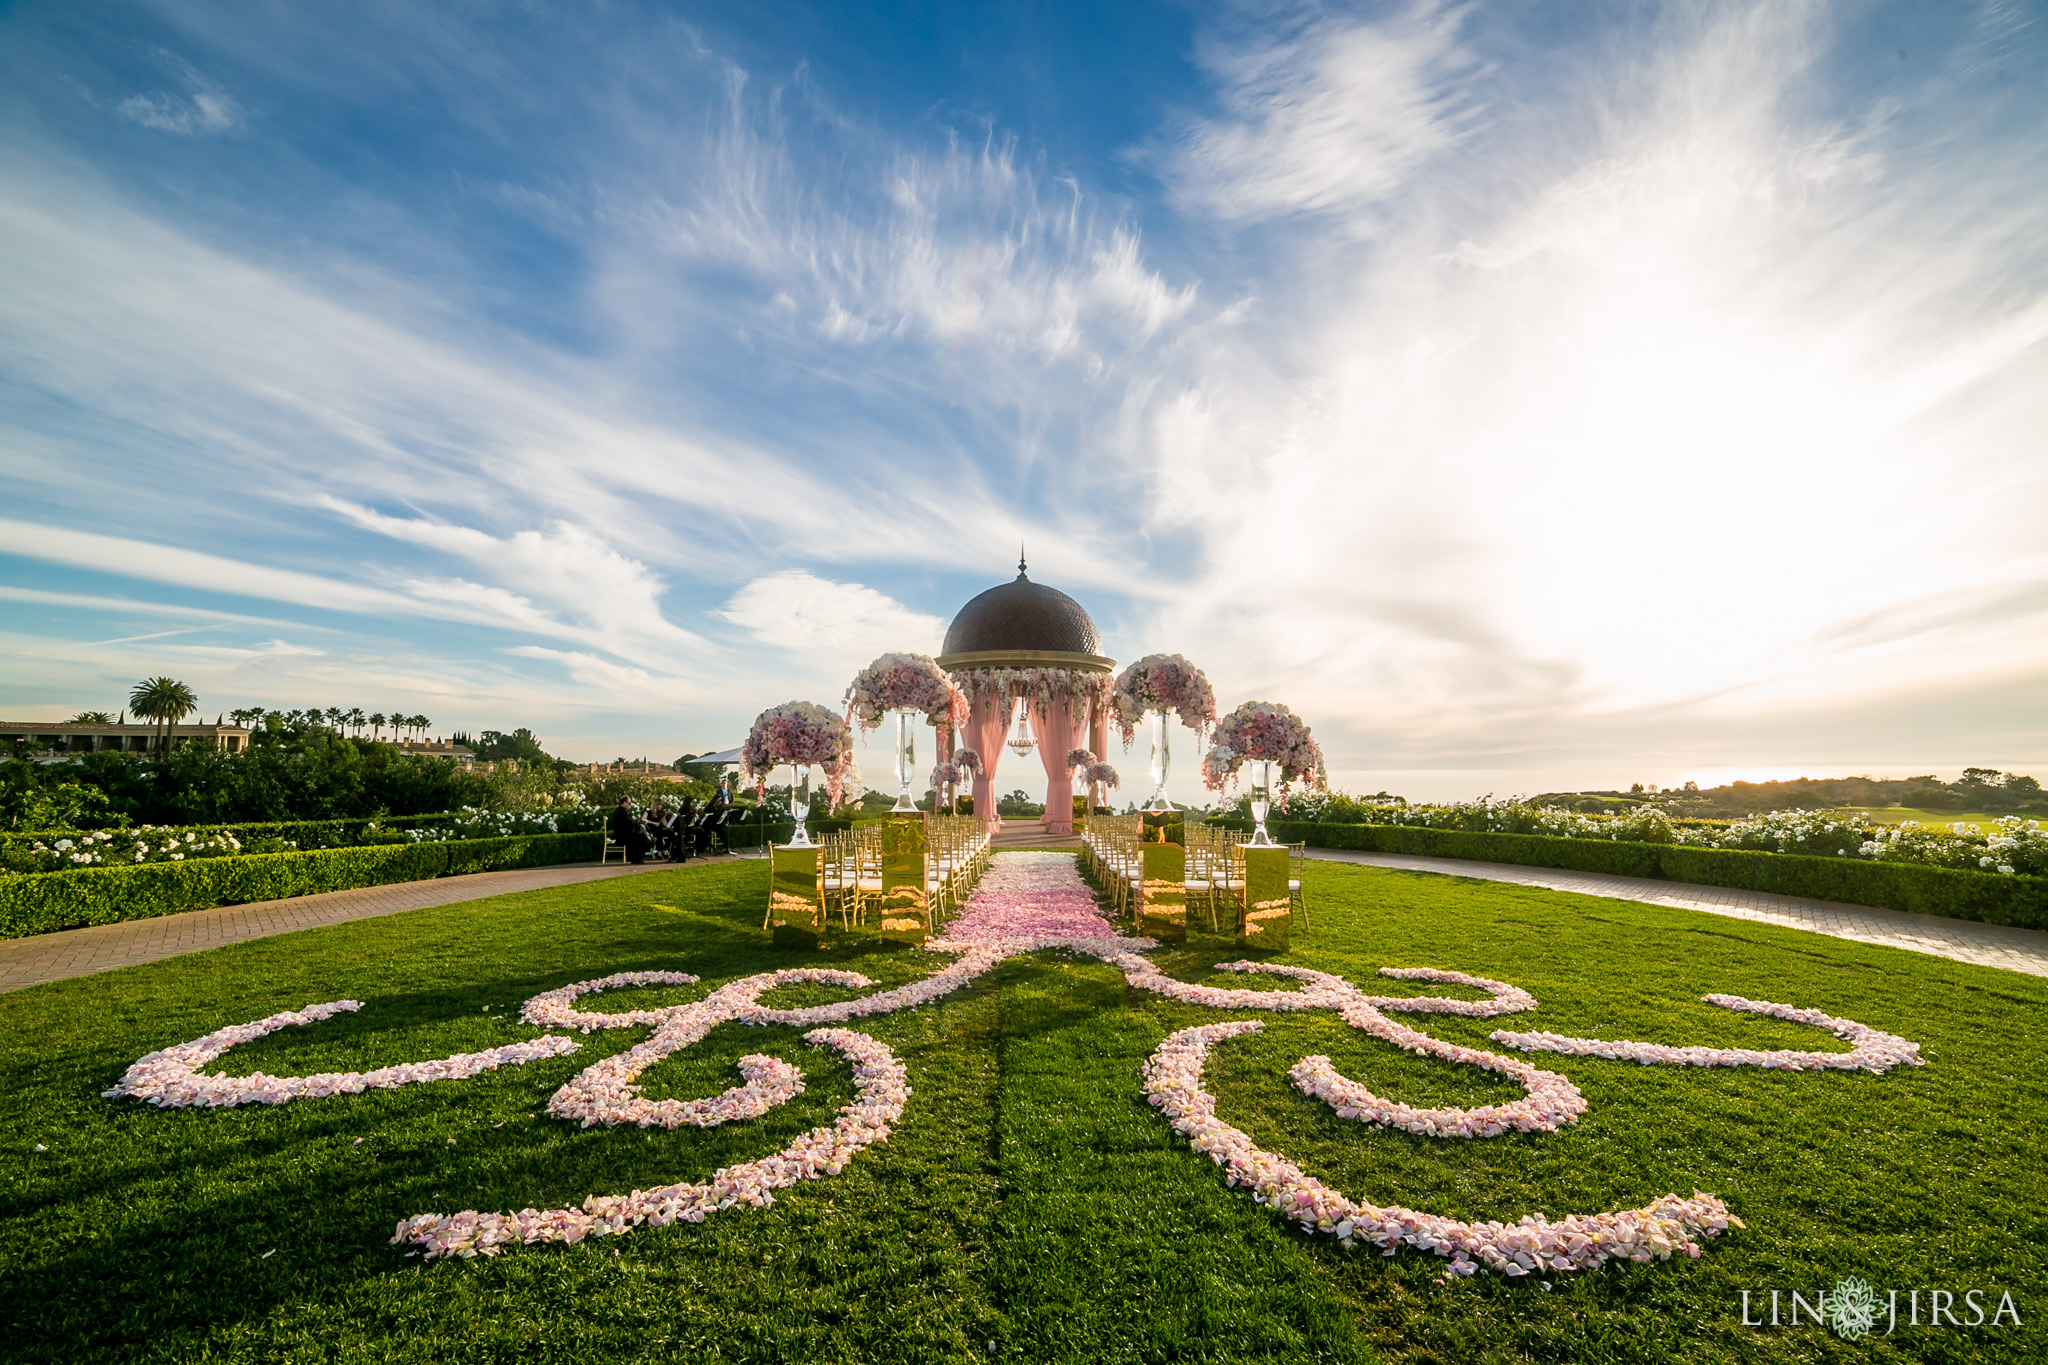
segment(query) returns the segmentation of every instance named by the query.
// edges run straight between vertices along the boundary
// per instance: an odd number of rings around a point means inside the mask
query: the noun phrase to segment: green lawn
[[[1710,990],[1821,1008],[1918,1040],[1931,1064],[1882,1076],[1668,1068],[1537,1056],[1581,1085],[1590,1112],[1560,1133],[1459,1143],[1363,1130],[1291,1090],[1285,1068],[1315,1051],[1380,1092],[1416,1102],[1471,1103],[1520,1093],[1489,1076],[1371,1044],[1326,1015],[1265,1017],[1265,1034],[1219,1045],[1208,1069],[1224,1117],[1351,1195],[1476,1218],[1637,1207],[1665,1191],[1718,1193],[1750,1226],[1709,1243],[1704,1258],[1520,1281],[1446,1278],[1441,1260],[1409,1251],[1389,1259],[1302,1237],[1232,1189],[1139,1098],[1138,1066],[1169,1030],[1232,1016],[1133,992],[1109,966],[1048,955],[1012,962],[936,1006],[856,1023],[897,1050],[916,1090],[900,1129],[839,1175],[694,1225],[426,1266],[386,1243],[398,1218],[419,1212],[547,1206],[688,1178],[764,1154],[830,1116],[852,1093],[844,1065],[785,1030],[727,1026],[647,1073],[649,1094],[706,1095],[734,1083],[737,1057],[766,1050],[805,1068],[809,1091],[760,1120],[677,1135],[575,1128],[540,1116],[548,1094],[583,1066],[644,1036],[631,1030],[591,1035],[581,1053],[468,1080],[256,1110],[166,1111],[97,1097],[141,1053],[286,1008],[353,995],[362,1011],[230,1052],[218,1069],[289,1074],[435,1056],[533,1036],[505,1017],[535,991],[619,970],[679,967],[707,978],[688,990],[618,992],[611,1002],[690,999],[721,980],[793,962],[759,934],[759,867],[690,868],[366,920],[0,997],[0,1358],[36,1360],[1403,1360],[2024,1360],[2048,1357],[2047,1063],[2038,1035],[2048,981],[1704,915],[1504,885],[1324,864],[1310,871],[1315,927],[1285,958],[1367,982],[1380,965],[1435,965],[1504,978],[1535,993],[1540,1009],[1494,1022],[1402,1015],[1440,1037],[1483,1047],[1494,1026],[1710,1045],[1835,1046],[1824,1033],[1700,1004]],[[1848,1273],[1886,1289],[2011,1290],[2024,1328],[1912,1330],[1851,1345],[1815,1329],[1741,1327],[1738,1291],[1820,1291]],[[841,938],[811,960],[899,983],[930,971],[935,955]],[[1240,953],[1213,939],[1159,957],[1189,980]]]
[[[1987,833],[1998,819],[2010,816],[2015,812],[1957,812],[1898,807],[1883,808],[1844,808],[1838,814],[1863,818],[1878,824],[1897,825],[1911,821],[1926,826],[1945,829],[1958,822],[1976,824]],[[2040,812],[2021,812],[2025,819],[2044,819]]]

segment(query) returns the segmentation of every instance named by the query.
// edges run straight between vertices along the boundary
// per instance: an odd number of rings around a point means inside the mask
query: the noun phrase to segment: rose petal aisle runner
[[[944,936],[928,945],[939,950],[999,950],[1004,956],[1045,948],[1065,948],[1107,958],[1156,946],[1151,940],[1122,936],[1103,915],[1095,892],[1080,878],[1075,857],[1069,853],[1015,851],[994,853],[990,869]]]

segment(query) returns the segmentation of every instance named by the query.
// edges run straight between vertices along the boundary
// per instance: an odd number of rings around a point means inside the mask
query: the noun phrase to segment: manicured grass
[[[1878,824],[1897,825],[1912,821],[1927,826],[1945,829],[1957,822],[1975,824],[1988,833],[1995,821],[2016,812],[1957,812],[1898,807],[1884,808],[1844,808],[1839,814],[1864,818]],[[2048,820],[2048,816],[2036,811],[2020,812],[2023,818]]]
[[[1168,1031],[1229,1016],[1131,991],[1109,966],[1046,954],[1014,961],[937,1005],[856,1024],[897,1050],[916,1090],[901,1127],[840,1174],[695,1225],[425,1266],[385,1243],[397,1219],[418,1212],[546,1206],[689,1178],[772,1151],[851,1096],[844,1065],[785,1030],[728,1026],[647,1073],[649,1094],[706,1095],[735,1082],[738,1056],[765,1050],[804,1067],[808,1092],[758,1121],[674,1134],[579,1129],[540,1116],[547,1094],[582,1067],[643,1037],[631,1029],[589,1036],[581,1053],[467,1080],[262,1109],[163,1111],[97,1097],[141,1053],[286,1008],[353,995],[363,1011],[230,1052],[222,1072],[363,1068],[532,1036],[506,1016],[535,991],[624,969],[685,968],[707,979],[686,990],[618,992],[613,1002],[693,999],[721,980],[798,961],[855,968],[889,984],[926,974],[938,958],[856,937],[800,960],[764,942],[758,866],[693,867],[338,926],[0,996],[0,1358],[39,1360],[1560,1360],[2023,1360],[2048,1355],[2048,1187],[2039,1117],[2048,1110],[2048,1065],[2037,1037],[2048,981],[1698,914],[1491,883],[1323,864],[1310,870],[1314,927],[1285,958],[1367,981],[1383,965],[1434,965],[1505,978],[1535,993],[1540,1009],[1494,1022],[1404,1016],[1441,1037],[1483,1047],[1492,1026],[1711,1045],[1836,1046],[1824,1033],[1700,1004],[1709,990],[1816,1007],[1918,1040],[1931,1064],[1878,1076],[1664,1068],[1537,1056],[1581,1085],[1591,1110],[1561,1133],[1458,1143],[1370,1131],[1292,1091],[1285,1068],[1314,1051],[1381,1093],[1420,1103],[1476,1103],[1517,1093],[1492,1077],[1374,1045],[1328,1016],[1265,1016],[1265,1034],[1219,1045],[1208,1071],[1224,1117],[1353,1196],[1474,1218],[1635,1207],[1666,1191],[1719,1193],[1750,1226],[1709,1244],[1704,1258],[1528,1281],[1445,1279],[1441,1260],[1409,1251],[1390,1259],[1304,1238],[1232,1189],[1141,1100],[1136,1069]],[[2010,1289],[2027,1325],[2017,1330],[1908,1329],[1852,1346],[1815,1329],[1741,1327],[1739,1291],[1820,1291],[1850,1273],[1885,1289]],[[1237,949],[1202,938],[1158,956],[1174,973],[1197,980]],[[802,987],[778,998],[822,1001],[835,991]]]

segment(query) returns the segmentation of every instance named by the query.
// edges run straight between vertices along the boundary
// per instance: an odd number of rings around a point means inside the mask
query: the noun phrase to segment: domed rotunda
[[[980,593],[960,610],[948,629],[938,664],[947,670],[984,668],[1068,668],[1083,672],[1111,673],[1115,662],[1100,654],[1100,637],[1094,622],[1076,600],[1059,590],[1030,581],[1021,557],[1017,579]]]
[[[1109,693],[1115,661],[1102,655],[1099,632],[1086,611],[1068,594],[1030,580],[1020,555],[1017,578],[972,598],[951,621],[938,662],[969,696],[970,718],[961,738],[982,760],[972,786],[975,811],[995,830],[1002,824],[995,812],[996,775],[1014,722],[1020,727],[1018,761],[1028,762],[1034,746],[1047,781],[1043,825],[1048,835],[1072,835],[1073,777],[1065,759],[1074,747],[1087,747],[1100,756],[1107,747]]]

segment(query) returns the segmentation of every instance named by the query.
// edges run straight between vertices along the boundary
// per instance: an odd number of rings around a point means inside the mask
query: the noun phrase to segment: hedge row
[[[602,836],[585,833],[517,836],[404,845],[389,845],[193,859],[186,861],[0,877],[0,938],[11,938],[82,926],[148,918],[191,910],[467,873],[598,860]]]
[[[322,820],[185,824],[167,828],[210,835],[228,833],[240,840],[255,837],[271,837],[323,846],[354,843],[368,825],[375,824],[380,828],[400,830],[437,824],[456,818],[459,813],[444,812],[410,816],[369,816]],[[52,843],[65,837],[75,840],[107,830],[52,829],[0,832],[0,844]]]
[[[1906,863],[1606,840],[1436,830],[1423,828],[1268,821],[1268,828],[1278,842],[1303,842],[1312,846],[1446,857],[1617,874],[1829,900],[2016,927],[2048,929],[2048,879],[2000,875]]]

